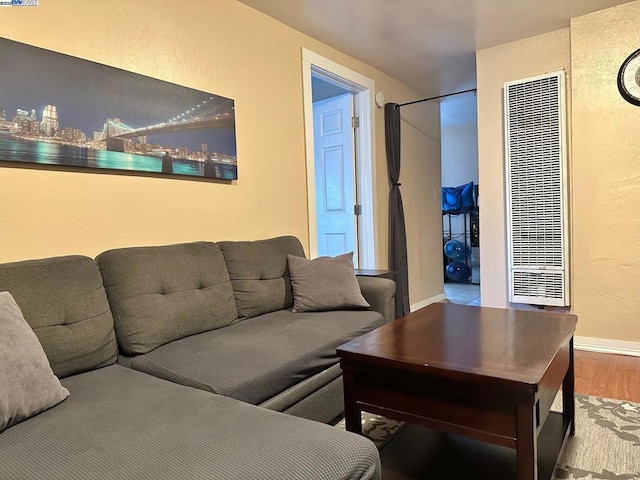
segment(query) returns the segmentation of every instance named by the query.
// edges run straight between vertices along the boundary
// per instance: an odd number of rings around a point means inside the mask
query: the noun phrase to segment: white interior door
[[[352,251],[354,252],[354,265],[358,263],[356,218],[354,208],[356,203],[355,184],[354,136],[352,127],[353,107],[353,100],[351,92],[334,97],[314,102],[313,107],[315,174],[317,242],[319,256],[333,256]]]
[[[318,77],[343,89],[343,93],[349,92],[352,96],[355,114],[358,118],[358,127],[352,130],[355,154],[352,166],[356,173],[354,181],[356,186],[353,191],[359,208],[359,214],[353,221],[355,236],[354,248],[355,260],[359,268],[368,269],[377,269],[376,255],[378,243],[376,221],[377,203],[373,188],[376,184],[375,115],[375,106],[373,94],[376,90],[375,81],[302,47],[302,73],[307,174],[309,245],[309,254],[310,258],[320,255],[318,246],[319,240],[317,221],[318,213],[316,187],[316,144],[314,128],[318,121],[314,122],[314,102],[315,92],[313,77]],[[316,101],[335,96],[321,94]],[[353,207],[346,205],[350,212]]]

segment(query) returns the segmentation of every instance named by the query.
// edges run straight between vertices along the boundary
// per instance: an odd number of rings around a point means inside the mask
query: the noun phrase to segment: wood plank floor
[[[577,393],[581,393],[609,398],[628,400],[633,402],[640,403],[640,357],[607,354],[575,350],[574,355],[575,383],[575,389]]]

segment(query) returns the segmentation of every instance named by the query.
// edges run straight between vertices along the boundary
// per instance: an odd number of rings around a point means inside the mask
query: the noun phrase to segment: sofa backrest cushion
[[[168,246],[122,248],[101,253],[97,258],[113,314],[117,339],[123,354],[130,355],[146,353],[169,342],[188,336],[226,326],[238,320],[233,291],[223,256],[216,244],[209,242],[195,242]]]
[[[8,291],[14,298],[25,318],[37,336],[48,358],[54,373],[60,378],[115,363],[118,354],[112,316],[98,268],[94,260],[83,256],[60,257],[0,264],[0,291]]]
[[[244,319],[254,317],[258,315],[292,307],[293,301],[287,263],[287,254],[304,257],[304,250],[299,240],[292,236],[283,236],[270,239],[257,241],[229,241],[217,243],[223,252],[235,294],[239,318]]]

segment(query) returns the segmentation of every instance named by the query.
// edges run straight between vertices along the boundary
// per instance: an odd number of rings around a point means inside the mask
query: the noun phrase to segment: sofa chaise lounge
[[[71,395],[55,406],[0,432],[0,478],[142,478],[285,479],[380,478],[378,451],[369,440],[310,419],[331,422],[342,412],[342,383],[334,347],[392,319],[394,283],[388,279],[360,278],[362,293],[373,309],[302,313],[291,313],[293,299],[285,255],[304,256],[300,242],[291,236],[255,242],[199,242],[177,245],[118,249],[101,254],[96,261],[82,255],[0,264],[0,291],[10,292],[41,343],[53,370]]]

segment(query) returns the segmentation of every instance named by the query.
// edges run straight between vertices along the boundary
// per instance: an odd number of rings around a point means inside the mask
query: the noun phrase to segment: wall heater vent
[[[556,72],[547,75],[505,83],[504,90],[505,126],[505,155],[506,159],[509,296],[510,302],[543,305],[565,306],[569,304],[567,187],[566,180],[566,150],[565,77],[564,72]]]

